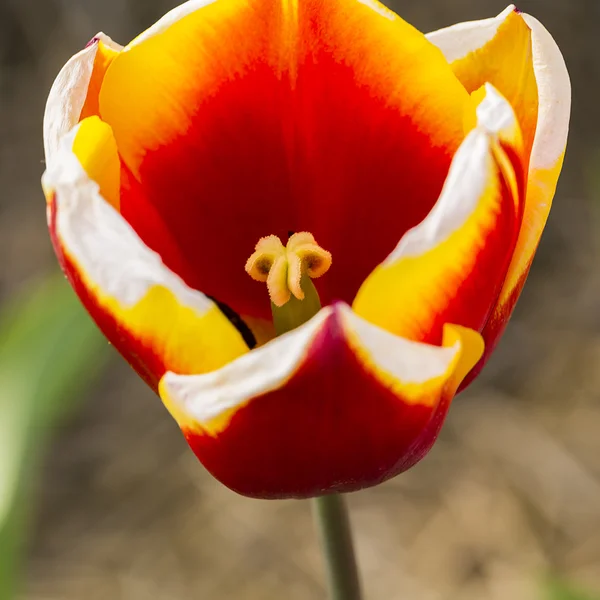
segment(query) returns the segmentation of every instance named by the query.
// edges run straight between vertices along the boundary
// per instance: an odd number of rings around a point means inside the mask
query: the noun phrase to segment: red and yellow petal
[[[44,114],[44,146],[46,162],[49,167],[54,155],[58,150],[61,137],[68,132],[83,118],[98,114],[98,96],[104,76],[109,65],[122,48],[103,33],[98,33],[86,47],[68,61],[58,75],[50,91]]]
[[[570,117],[571,89],[568,73],[560,50],[547,30],[534,18],[510,6],[496,18],[461,24],[429,34],[428,39],[439,46],[457,74],[471,92],[486,77],[513,103],[522,128],[527,147],[531,149],[529,162],[525,207],[518,238],[508,272],[496,305],[482,333],[486,342],[485,355],[470,379],[479,371],[493,350],[506,325],[524,284],[548,216],[564,158]],[[534,111],[534,86],[537,100]]]
[[[107,338],[154,389],[165,372],[196,373],[212,371],[249,351],[241,334],[210,299],[200,292],[191,289],[176,275],[164,266],[159,256],[143,244],[135,232],[101,194],[104,189],[113,191],[119,163],[110,127],[94,116],[83,121],[64,137],[50,167],[44,175],[43,184],[48,199],[51,236],[60,262],[68,278],[85,306]]]
[[[439,344],[445,323],[456,323],[479,331],[483,329],[502,286],[514,248],[520,224],[524,185],[523,151],[519,130],[511,106],[488,84],[485,98],[477,110],[478,126],[471,131],[457,152],[438,202],[423,222],[406,234],[385,261],[374,270],[361,287],[353,305],[356,312],[364,318],[398,335],[417,340]]]
[[[213,373],[185,376],[167,373],[160,382],[159,391],[165,404],[181,428],[190,446],[207,469],[225,485],[244,495],[263,498],[306,497],[331,492],[346,492],[377,484],[407,469],[424,456],[434,442],[457,386],[481,355],[483,345],[479,334],[461,327],[446,326],[442,348],[400,338],[361,319],[345,304],[337,303],[323,309],[309,322],[255,350]]]
[[[324,303],[336,297],[351,301],[364,278],[389,252],[403,232],[422,220],[437,198],[452,156],[464,137],[462,112],[468,96],[437,48],[411,26],[376,2],[352,0],[254,1],[188,1],[128,46],[108,68],[100,96],[100,115],[113,129],[125,165],[140,188],[135,209],[123,198],[121,212],[148,244],[190,285],[223,300],[242,315],[269,316],[269,302],[261,289],[239,273],[257,240],[272,233],[286,240],[289,231],[310,231],[334,257],[336,266],[318,285]],[[164,230],[174,232],[182,253],[190,260],[183,272],[172,263],[162,243]],[[145,221],[147,214],[157,215],[160,223],[149,227]]]
[[[520,12],[512,4],[497,17],[473,22],[462,23],[428,34],[427,38],[441,49],[457,77],[469,93],[473,94],[486,83],[491,83],[511,104],[519,122],[523,136],[526,156],[529,157],[535,136],[538,117],[538,93],[533,61],[531,31]]]
[[[534,61],[539,97],[538,123],[530,160],[525,208],[518,239],[508,273],[496,305],[482,333],[486,342],[486,351],[478,366],[469,377],[469,381],[478,373],[494,349],[507,324],[525,282],[547,220],[563,163],[569,126],[571,99],[571,86],[565,63],[560,50],[547,30],[533,16],[522,14],[531,29]]]

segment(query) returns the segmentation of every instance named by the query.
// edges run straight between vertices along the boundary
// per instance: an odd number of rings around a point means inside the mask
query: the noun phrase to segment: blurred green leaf
[[[585,592],[576,586],[563,580],[551,578],[546,581],[545,588],[544,600],[600,600],[600,594],[596,595],[586,592]]]
[[[82,307],[64,279],[57,275],[30,288],[13,300],[0,314],[0,600],[9,600],[13,597],[20,553],[24,540],[30,500],[28,486],[35,474],[35,466],[41,449],[49,434],[103,365],[108,354],[108,345]]]

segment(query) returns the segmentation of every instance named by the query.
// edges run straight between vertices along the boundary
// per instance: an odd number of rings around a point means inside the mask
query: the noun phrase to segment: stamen
[[[331,254],[318,245],[313,235],[307,232],[291,233],[285,247],[277,236],[271,235],[260,239],[256,245],[255,250],[246,263],[245,269],[252,278],[257,281],[266,282],[270,298],[275,328],[279,335],[296,327],[308,320],[322,307],[317,292],[310,279],[320,277],[330,268],[332,261]]]
[[[277,236],[272,235],[261,238],[255,247],[255,252],[251,255],[246,264],[245,269],[250,276],[257,281],[266,282],[271,300],[276,306],[280,307],[287,303],[292,295],[299,300],[303,300],[305,296],[301,283],[304,274],[311,278],[317,278],[323,275],[330,267],[332,262],[331,254],[319,246],[316,242],[313,235],[307,232],[300,232],[291,234],[285,247]]]
[[[285,253],[285,248],[278,237],[274,235],[261,238],[255,246],[255,252],[249,258],[245,266],[246,272],[254,279],[262,282],[266,282],[273,265],[277,257]]]
[[[287,285],[292,294],[299,300],[303,300],[305,296],[301,286],[302,272],[302,261],[298,255],[294,253],[288,253],[288,262]]]
[[[287,260],[285,255],[280,255],[275,261],[268,275],[267,282],[267,288],[272,302],[277,306],[282,306],[288,302],[290,298],[290,290],[287,284],[287,279],[288,269]]]
[[[323,275],[330,268],[332,261],[332,256],[315,242],[314,237],[309,233],[304,232],[293,235],[288,242],[287,248],[292,251],[299,257],[306,269],[308,275],[312,278],[317,278]]]

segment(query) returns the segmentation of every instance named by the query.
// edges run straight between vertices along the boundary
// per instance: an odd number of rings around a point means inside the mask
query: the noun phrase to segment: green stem
[[[350,523],[347,508],[343,496],[336,494],[330,494],[313,499],[313,511],[326,564],[329,595],[330,600],[361,600],[360,582],[354,552]]]

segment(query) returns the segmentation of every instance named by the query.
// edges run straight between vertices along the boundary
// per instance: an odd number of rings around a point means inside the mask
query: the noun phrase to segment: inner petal
[[[263,290],[244,274],[244,265],[258,238],[272,234],[286,241],[288,232],[310,231],[336,259],[327,277],[317,283],[323,305],[338,297],[350,303],[364,278],[390,252],[404,232],[422,220],[434,204],[446,175],[451,158],[463,137],[462,114],[468,96],[437,49],[416,30],[378,4],[346,0],[288,2],[260,0],[250,3],[220,0],[192,11],[194,3],[130,45],[110,66],[100,95],[101,116],[113,127],[129,183],[121,189],[121,211],[142,237],[191,286],[216,297],[242,315],[269,316],[270,308]]]

